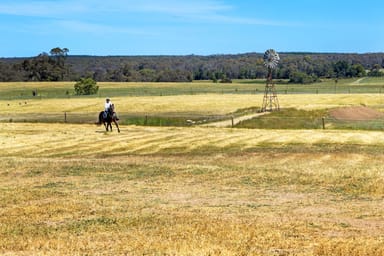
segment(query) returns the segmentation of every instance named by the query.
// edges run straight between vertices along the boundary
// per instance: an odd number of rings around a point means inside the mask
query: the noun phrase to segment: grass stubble
[[[0,123],[1,194],[0,206],[0,254],[9,255],[278,255],[384,255],[383,160],[384,143],[381,132],[300,130],[259,130],[204,128],[175,128],[122,126],[122,133],[104,133],[101,128],[89,125],[54,124]]]
[[[194,115],[228,114],[255,105],[255,94],[223,94],[232,91],[238,86],[197,94],[206,84],[186,84],[190,90],[180,89],[178,84],[158,84],[153,85],[113,83],[104,84],[98,97],[75,97],[66,93],[73,87],[73,83],[1,83],[0,109],[2,113],[0,128],[0,254],[7,255],[353,255],[384,255],[383,162],[384,137],[381,131],[293,130],[261,130],[205,128],[178,128],[122,126],[122,133],[105,133],[102,128],[84,124],[26,123],[25,120],[41,120],[42,114],[63,117],[63,113],[93,122],[105,96],[112,96],[120,114],[137,116],[151,114],[160,116],[171,113]],[[314,110],[353,105],[375,105],[378,109],[383,103],[382,94],[351,94],[349,89],[346,94],[307,94],[279,95],[280,104],[286,108],[296,108]],[[30,95],[33,89],[39,89],[39,97],[33,99]],[[12,120],[25,123],[4,123]],[[336,92],[336,88],[332,82],[329,86]]]

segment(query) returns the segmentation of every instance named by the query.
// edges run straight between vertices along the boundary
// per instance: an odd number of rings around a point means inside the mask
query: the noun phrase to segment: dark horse
[[[106,131],[109,131],[109,127],[111,132],[112,130],[112,122],[115,124],[118,131],[119,133],[120,131],[116,114],[114,111],[114,107],[113,103],[109,109],[108,109],[106,117],[104,111],[101,111],[99,114],[99,121],[98,123],[99,125],[104,124]]]

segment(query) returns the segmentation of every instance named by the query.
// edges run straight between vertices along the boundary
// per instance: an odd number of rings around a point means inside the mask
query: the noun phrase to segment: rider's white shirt
[[[105,105],[105,111],[106,111],[111,107],[112,103],[111,100],[110,102],[106,102]]]

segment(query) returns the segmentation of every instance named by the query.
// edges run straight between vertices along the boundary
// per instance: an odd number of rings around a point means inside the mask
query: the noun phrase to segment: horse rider
[[[113,104],[111,100],[109,99],[111,98],[106,98],[105,107],[104,114],[104,118],[106,118],[108,114],[109,109],[110,109]],[[118,118],[116,113],[115,112],[113,113],[115,116],[117,121],[118,120],[120,119]]]
[[[109,110],[112,104],[111,100],[109,99],[111,98],[106,98],[105,107],[105,112],[106,114]]]

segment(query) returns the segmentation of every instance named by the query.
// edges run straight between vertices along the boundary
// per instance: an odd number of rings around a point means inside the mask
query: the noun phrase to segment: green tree
[[[51,48],[50,53],[51,57],[56,61],[56,65],[57,65],[62,68],[64,68],[66,58],[68,54],[69,50],[66,48],[60,49],[62,48],[57,47],[52,49]]]
[[[290,75],[290,79],[289,82],[292,83],[307,84],[312,83],[317,81],[318,79],[316,76],[312,75],[307,75],[306,73],[302,72],[294,72],[294,73]]]
[[[77,95],[88,95],[95,94],[98,92],[99,86],[95,85],[97,84],[96,81],[91,78],[81,78],[74,86],[76,96]]]
[[[69,50],[66,48],[61,49],[57,47],[50,50],[50,55],[44,52],[33,58],[24,60],[21,66],[26,75],[26,80],[39,81],[59,81],[64,80],[65,75],[69,72],[65,64],[66,57]]]
[[[360,64],[354,64],[353,66],[352,64],[351,70],[350,72],[352,77],[362,77],[366,76],[366,72],[364,67]]]
[[[384,74],[381,70],[381,68],[379,64],[375,64],[371,69],[369,73],[368,72],[368,76],[370,76],[379,77],[384,76]]]
[[[347,77],[350,67],[350,65],[347,61],[343,60],[341,61],[337,61],[337,62],[333,64],[334,71],[336,75],[336,77],[341,77],[339,78],[346,77]]]
[[[66,57],[68,52],[69,52],[69,49],[67,48],[62,48],[62,49],[58,47],[54,47],[56,48],[51,49],[50,54],[53,56],[61,56]]]

